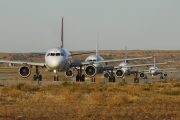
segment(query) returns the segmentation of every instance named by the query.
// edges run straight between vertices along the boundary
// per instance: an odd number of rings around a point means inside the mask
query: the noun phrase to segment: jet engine
[[[93,65],[87,65],[85,68],[85,72],[86,76],[90,77],[94,77],[96,75],[97,71],[96,67]]]
[[[31,75],[31,70],[29,66],[27,65],[22,65],[19,69],[19,73],[21,76],[21,77],[25,78],[29,77],[30,73]]]
[[[138,75],[140,75],[140,78],[145,78],[146,76],[144,72],[142,72]]]
[[[121,69],[117,69],[115,73],[117,77],[123,77],[124,75],[124,71]]]
[[[166,77],[167,77],[167,73],[164,73],[163,76]]]
[[[104,78],[108,78],[109,77],[109,73],[107,72],[104,73]]]
[[[69,70],[65,72],[65,75],[68,77],[73,77],[73,70],[69,69]]]

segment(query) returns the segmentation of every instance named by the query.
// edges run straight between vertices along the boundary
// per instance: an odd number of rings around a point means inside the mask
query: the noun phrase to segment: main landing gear
[[[160,79],[164,79],[163,74],[162,76],[161,74]]]
[[[41,81],[42,81],[42,75],[40,75],[40,71],[38,70],[38,66],[36,66],[36,75],[33,76],[33,80],[36,81],[36,80]]]
[[[111,70],[109,78],[109,82],[115,82],[115,77],[113,71],[114,70]]]
[[[76,81],[79,82],[77,81],[81,82],[84,82],[85,80],[85,75],[82,75],[82,66],[80,66],[80,69],[77,69],[78,73],[76,76]]]
[[[134,83],[139,83],[139,78],[137,77],[138,75],[138,73],[135,73]]]
[[[95,77],[92,77],[92,82],[95,82]]]

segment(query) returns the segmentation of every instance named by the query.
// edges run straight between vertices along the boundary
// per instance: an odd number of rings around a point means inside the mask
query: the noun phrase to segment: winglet
[[[61,31],[61,38],[60,47],[63,48],[63,18],[62,16],[62,20]]]

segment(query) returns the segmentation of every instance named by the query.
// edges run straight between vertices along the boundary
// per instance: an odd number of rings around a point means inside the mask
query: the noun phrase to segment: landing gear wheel
[[[92,77],[92,82],[95,82],[95,77]]]
[[[85,80],[85,75],[82,75],[81,79],[83,79],[80,81],[84,82]]]
[[[162,75],[160,78],[161,79],[163,79]]]
[[[39,81],[42,81],[42,75],[39,75],[38,79],[39,77]]]
[[[37,76],[35,74],[33,77],[34,82],[35,81],[37,80]]]
[[[134,83],[139,83],[139,78],[134,78]]]
[[[109,76],[109,82],[112,82],[112,78],[113,77]]]
[[[113,82],[115,82],[115,76],[113,76],[112,81]]]
[[[58,76],[54,76],[54,81],[59,81],[59,80]]]
[[[76,81],[78,82],[80,79],[79,75],[76,76]]]
[[[38,66],[36,66],[36,75],[33,76],[33,80],[36,81],[36,80],[41,81],[42,81],[42,75],[40,75],[40,71],[38,70]]]

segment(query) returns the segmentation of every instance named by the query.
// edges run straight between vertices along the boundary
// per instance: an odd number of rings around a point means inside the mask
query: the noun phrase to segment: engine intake
[[[73,77],[73,70],[69,69],[69,70],[65,72],[65,75],[68,77]]]
[[[107,72],[104,73],[104,78],[108,78],[109,77],[109,73]]]
[[[94,77],[96,75],[97,71],[96,67],[93,65],[87,65],[85,68],[85,74],[89,77]]]
[[[140,75],[140,78],[145,78],[146,76],[144,72],[142,72],[138,75]]]
[[[163,77],[167,77],[167,73],[162,74],[165,76]]]
[[[29,66],[25,65],[21,66],[19,69],[19,73],[21,76],[21,77],[25,78],[29,77],[30,73],[31,75],[31,70]]]
[[[115,74],[116,74],[117,77],[123,77],[124,75],[124,71],[121,69],[117,69]]]

